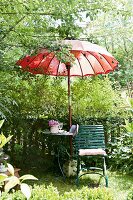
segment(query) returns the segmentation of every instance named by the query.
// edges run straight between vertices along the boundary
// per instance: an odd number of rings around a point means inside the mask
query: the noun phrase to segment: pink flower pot
[[[59,131],[59,125],[54,125],[56,126],[51,126],[50,128],[50,132],[53,133],[58,133]]]

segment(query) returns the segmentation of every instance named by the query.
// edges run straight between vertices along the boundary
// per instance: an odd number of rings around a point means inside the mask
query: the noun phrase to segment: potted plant
[[[49,122],[50,132],[53,133],[58,133],[59,131],[59,122],[55,120],[50,120]]]

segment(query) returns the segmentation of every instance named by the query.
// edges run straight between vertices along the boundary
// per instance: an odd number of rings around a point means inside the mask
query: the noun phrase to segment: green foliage
[[[109,153],[111,153],[109,157],[110,157],[110,164],[112,168],[113,169],[118,170],[122,172],[127,172],[125,173],[133,174],[133,145],[132,147],[133,141],[133,134],[131,133],[124,133],[120,135],[114,143],[111,143],[111,147],[113,150]]]
[[[83,199],[84,200],[91,199],[89,200],[94,199],[109,200],[113,200],[113,196],[112,195],[109,191],[110,190],[104,189],[106,188],[100,189],[102,188],[88,189],[87,187],[83,187],[82,190],[79,190],[67,192],[65,193],[62,199],[62,200],[66,199],[65,200],[69,199],[71,200],[75,200],[75,196],[77,200]]]
[[[11,101],[11,99],[7,97],[1,96],[0,99],[0,117],[6,119],[7,116],[11,115],[11,110],[9,108],[11,105],[12,104],[14,103],[12,99]]]
[[[0,71],[0,78],[1,82],[0,93],[0,116],[2,119],[6,119],[8,115],[9,116],[11,117],[12,113],[11,111],[11,107],[16,106],[17,106],[16,102],[12,99],[10,93],[7,94],[7,88],[9,87],[10,83],[10,79],[12,75],[9,73],[4,72]],[[9,79],[9,83],[8,81]]]
[[[78,116],[82,119],[83,117],[85,121],[85,119],[90,117],[95,118],[113,117],[116,116],[121,113],[121,117],[123,114],[124,110],[125,109],[121,108],[124,104],[119,94],[114,90],[113,89],[111,83],[108,78],[105,78],[101,79],[97,77],[93,79],[91,79],[79,80],[73,84],[73,113],[74,117],[78,118]]]
[[[78,190],[78,189],[74,191],[74,190],[69,191],[71,192],[65,192],[64,194],[60,195],[58,189],[54,187],[51,185],[47,186],[49,187],[39,186],[34,186],[33,190],[32,191],[32,195],[30,199],[33,200],[68,200],[87,200],[87,199],[91,200],[95,199],[102,200],[113,200],[113,195],[112,195],[110,190],[109,189],[101,188],[89,189],[86,187],[81,188],[83,189]],[[18,192],[8,195],[6,193],[1,200],[5,200],[5,198],[11,198],[11,196],[13,200],[22,200],[24,199],[22,195]]]
[[[127,200],[133,200],[133,188],[131,188],[128,194]]]
[[[109,74],[109,76],[112,82],[114,82],[114,86],[118,88],[118,87],[122,88],[127,89],[129,94],[131,95],[132,91],[133,76],[132,63],[132,53],[133,49],[132,40],[132,36],[133,28],[131,24],[132,18],[132,10],[131,12],[132,2],[129,0],[120,1],[122,0],[115,2],[113,9],[105,12],[101,12],[101,14],[97,15],[88,25],[88,27],[86,35],[87,35],[89,40],[91,39],[92,41],[97,43],[100,45],[105,46],[108,51],[111,52],[114,57],[119,61],[119,65],[118,70],[113,71],[113,74]]]
[[[14,173],[15,173],[14,170],[13,166],[12,165],[8,163],[7,166],[8,166],[8,170],[11,175],[8,176],[4,174],[1,174],[1,182],[5,183],[4,186],[4,191],[7,192],[8,192],[17,185],[19,185],[21,190],[21,191],[28,200],[31,196],[31,190],[29,186],[27,184],[23,183],[23,181],[28,180],[38,180],[37,178],[32,175],[29,174],[21,176],[20,178],[16,177]],[[3,180],[2,178],[3,176]]]
[[[57,78],[41,76],[35,76],[27,74],[20,77],[15,73],[7,74],[7,78],[4,78],[3,74],[6,72],[1,73],[0,78],[6,86],[6,95],[10,96],[17,104],[10,106],[10,108],[13,112],[11,116],[7,116],[8,122],[7,121],[3,131],[6,137],[13,132],[14,136],[9,148],[12,152],[6,152],[11,158],[15,165],[22,168],[22,166],[29,167],[28,163],[30,159],[31,166],[49,166],[49,164],[45,165],[44,164],[48,158],[45,157],[47,151],[49,159],[52,159],[50,153],[50,149],[56,149],[56,139],[51,139],[52,145],[47,138],[47,141],[41,132],[48,128],[48,120],[53,119],[58,120],[64,123],[64,129],[68,130],[68,105],[67,82],[67,78]],[[117,118],[118,115],[120,118],[125,117],[125,113],[121,107],[123,104],[119,94],[115,91],[114,91],[108,78],[96,77],[98,78],[88,78],[83,79],[77,78],[72,79],[71,85],[72,97],[72,117],[73,123],[83,123],[88,120],[90,124],[97,123],[107,124],[102,119],[106,119]],[[109,124],[113,123],[113,126],[119,122],[115,121],[109,121],[108,128],[106,128],[109,135],[111,131],[111,126],[109,129]],[[68,157],[67,153],[62,148],[62,158]],[[69,147],[68,150],[69,153]]]
[[[25,175],[24,175],[19,178],[15,176],[15,172],[13,166],[11,164],[7,163],[6,166],[7,164],[7,169],[11,175],[7,176],[6,174],[2,174],[1,172],[0,177],[0,182],[1,184],[4,183],[4,189],[7,193],[8,192],[17,185],[19,185],[21,189],[21,191],[25,196],[28,200],[29,199],[31,195],[31,191],[29,186],[27,184],[23,183],[23,181],[28,180],[38,180],[37,178],[32,175],[29,174]],[[0,136],[0,148],[1,148],[9,141],[12,137],[13,136],[9,136],[7,139],[2,133]],[[4,121],[5,120],[1,120],[0,123],[0,129],[2,125],[3,125]],[[0,196],[2,195],[1,193]]]
[[[4,120],[0,120],[0,128],[1,128],[4,122]]]
[[[15,73],[16,74],[9,75],[9,77],[7,73],[8,81],[9,83],[10,81],[10,85],[6,85],[6,95],[10,95],[12,99],[13,99],[17,102],[17,106],[16,104],[9,107],[14,111],[14,116],[12,112],[12,116],[8,116],[9,118],[13,117],[17,117],[18,114],[22,116],[23,115],[24,116],[25,114],[25,118],[30,117],[34,117],[36,118],[44,116],[47,117],[49,113],[49,117],[56,117],[56,115],[64,116],[67,110],[67,95],[66,91],[65,86],[63,86],[61,82],[62,82],[63,78],[58,78],[58,80],[57,81],[54,77],[53,79],[49,77],[41,76],[30,76],[24,78],[24,76],[20,77]],[[1,73],[1,79],[6,84],[6,80],[2,75],[4,73]],[[57,108],[57,112],[55,111]]]
[[[2,147],[6,145],[5,144],[11,140],[12,136],[7,137],[7,138],[2,134],[0,134],[0,148],[4,148]],[[5,120],[0,120],[0,128],[1,128]]]
[[[125,126],[126,130],[131,133],[133,133],[133,122],[129,122],[128,120],[125,120],[126,125]]]
[[[75,59],[74,55],[70,53],[70,48],[68,47],[62,47],[61,50],[56,53],[58,60],[59,60],[63,63],[71,63],[72,64]]]
[[[0,29],[1,27],[0,38],[1,43],[0,45],[1,49],[0,54],[0,67],[2,70],[11,69],[13,68],[16,61],[20,57],[34,49],[39,46],[43,47],[42,46],[44,43],[47,44],[47,41],[57,40],[57,38],[77,38],[82,31],[77,22],[75,25],[75,20],[79,19],[79,17],[82,22],[82,15],[81,11],[84,9],[87,4],[87,0],[79,0],[76,3],[74,0],[70,1],[65,0],[65,1],[58,0],[50,1],[44,1],[46,2],[36,0],[32,2],[23,2],[22,0],[18,1],[14,0],[8,4],[6,0],[2,0],[1,6],[1,10],[0,14],[1,20]]]
[[[35,199],[37,200],[42,199],[42,200],[44,199],[49,200],[47,199],[52,200],[59,200],[60,198],[59,192],[58,192],[57,188],[52,186],[52,185],[48,186],[47,188],[43,186],[44,187],[35,186],[35,189],[34,187],[31,199]],[[39,192],[38,193],[37,195],[37,190],[38,191],[41,191]]]
[[[11,140],[12,136],[10,136],[7,138],[2,134],[0,134],[0,148],[3,148],[4,145]]]

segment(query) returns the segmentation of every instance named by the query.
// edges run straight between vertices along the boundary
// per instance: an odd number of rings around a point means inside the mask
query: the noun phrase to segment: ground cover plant
[[[93,178],[89,176],[82,178],[82,179],[78,188],[75,184],[75,179],[73,178],[68,179],[64,182],[62,177],[57,174],[53,174],[49,173],[45,174],[42,172],[37,172],[37,170],[34,170],[34,175],[38,177],[39,180],[38,180],[37,184],[33,183],[32,188],[32,195],[30,199],[33,200],[69,200],[92,200],[90,199],[97,200],[95,199],[102,200],[128,200],[126,199],[131,200],[132,194],[132,189],[133,177],[125,175],[123,175],[115,173],[109,173],[108,171],[109,179],[109,188],[105,188],[104,185],[104,181],[101,181],[100,185],[98,187],[97,183],[98,177]],[[7,200],[8,198],[14,200],[23,200],[25,199],[23,195],[18,191],[16,193],[8,194],[4,193],[2,199],[3,200]],[[33,170],[29,172],[33,174]]]

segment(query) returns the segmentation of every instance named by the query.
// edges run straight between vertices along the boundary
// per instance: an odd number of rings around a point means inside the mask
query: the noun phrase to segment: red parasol
[[[24,70],[28,71],[33,74],[43,74],[57,76],[67,76],[68,78],[68,95],[69,117],[69,124],[71,127],[72,123],[71,103],[70,96],[70,77],[73,76],[81,76],[79,77],[94,75],[102,74],[106,74],[112,71],[117,67],[118,63],[118,61],[105,49],[95,44],[86,41],[72,40],[64,40],[63,39],[62,44],[71,46],[71,48],[70,52],[74,55],[75,59],[74,62],[70,63],[71,64],[65,63],[61,63],[61,61],[57,59],[57,58],[54,52],[48,52],[50,51],[44,48],[39,51],[36,55],[32,56],[27,55],[22,59],[20,59],[17,63],[17,65],[20,65],[23,69]],[[71,152],[72,150],[72,143],[71,145]]]

